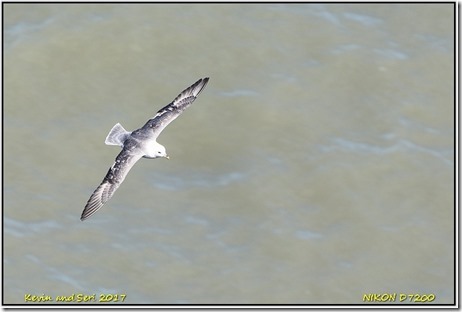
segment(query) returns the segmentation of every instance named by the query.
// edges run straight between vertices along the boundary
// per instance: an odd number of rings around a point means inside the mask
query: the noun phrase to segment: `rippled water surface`
[[[453,5],[238,4],[62,5],[4,4],[4,304],[25,303],[28,294],[53,299],[60,295],[77,301],[77,295],[99,296],[110,294],[129,304],[228,303],[254,304],[317,303],[362,304],[365,294],[435,294],[434,303],[454,303],[454,56]],[[136,164],[112,199],[85,223],[79,220],[83,207],[120,150],[103,144],[108,131],[119,121],[127,130],[136,129],[187,86],[207,75],[211,80],[197,101],[158,138],[170,154],[170,161],[143,159]]]

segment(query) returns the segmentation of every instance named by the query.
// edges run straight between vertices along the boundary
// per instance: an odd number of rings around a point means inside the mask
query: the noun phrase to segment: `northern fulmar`
[[[141,158],[156,158],[163,157],[169,159],[164,146],[155,141],[165,127],[179,116],[187,107],[191,105],[200,93],[208,83],[209,77],[199,80],[183,91],[169,104],[158,111],[154,117],[148,120],[144,126],[131,132],[126,131],[118,122],[111,130],[105,140],[105,144],[110,145],[118,145],[122,147],[122,151],[118,155],[101,183],[93,193],[89,199],[83,211],[80,219],[83,221],[91,216],[105,204],[113,195],[135,163]]]

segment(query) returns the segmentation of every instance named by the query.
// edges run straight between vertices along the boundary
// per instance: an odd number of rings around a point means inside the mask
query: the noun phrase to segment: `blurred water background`
[[[104,294],[126,295],[125,304],[287,304],[364,303],[364,294],[435,294],[434,303],[454,303],[454,4],[9,4],[4,4],[4,54],[3,161],[4,304],[25,303],[25,295],[50,296],[56,304],[55,296],[94,295],[97,303]],[[86,202],[121,149],[104,145],[105,136],[117,121],[128,130],[136,129],[185,88],[205,75],[211,80],[197,101],[159,137],[172,160],[140,160],[112,199],[96,214],[83,223],[78,219]]]

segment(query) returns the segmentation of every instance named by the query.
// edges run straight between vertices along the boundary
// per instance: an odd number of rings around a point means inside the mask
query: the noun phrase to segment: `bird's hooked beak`
[[[166,155],[165,158],[169,160],[170,159],[168,155]]]

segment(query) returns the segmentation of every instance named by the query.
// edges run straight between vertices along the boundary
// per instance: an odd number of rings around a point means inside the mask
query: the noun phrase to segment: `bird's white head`
[[[145,149],[145,155],[142,157],[149,158],[156,158],[163,157],[169,159],[169,157],[166,152],[166,150],[164,146],[156,142],[149,144],[149,147]]]
[[[169,157],[166,152],[166,148],[163,145],[159,144],[158,143],[158,147],[156,153],[156,157],[163,157],[169,159]]]

